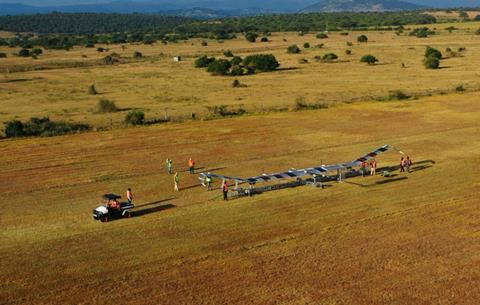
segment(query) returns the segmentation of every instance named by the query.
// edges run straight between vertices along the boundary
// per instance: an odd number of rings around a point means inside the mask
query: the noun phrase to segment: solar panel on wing
[[[252,183],[261,182],[265,182],[273,180],[293,178],[297,177],[301,177],[306,175],[321,174],[331,171],[348,168],[360,165],[361,163],[373,158],[379,154],[384,152],[391,148],[396,150],[403,154],[403,153],[394,147],[389,145],[385,145],[375,150],[370,152],[363,156],[348,163],[342,164],[323,165],[319,167],[310,168],[294,170],[287,171],[287,172],[271,174],[263,174],[262,176],[245,178],[240,178],[227,176],[211,173],[201,173],[199,179],[204,182],[205,177],[217,178],[227,180],[233,180],[240,183],[247,182]]]

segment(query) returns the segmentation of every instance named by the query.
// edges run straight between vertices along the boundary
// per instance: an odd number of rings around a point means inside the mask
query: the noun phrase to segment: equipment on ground
[[[134,208],[134,204],[129,202],[120,202],[117,200],[121,199],[121,196],[111,193],[109,193],[102,196],[102,198],[104,201],[101,205],[93,210],[93,218],[102,222],[107,222],[112,219],[125,218],[131,217],[133,212],[129,211]]]

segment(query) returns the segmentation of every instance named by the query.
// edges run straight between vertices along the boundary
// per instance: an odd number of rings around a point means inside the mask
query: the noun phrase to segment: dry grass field
[[[199,40],[166,45],[159,43],[153,46],[137,45],[126,45],[125,51],[120,45],[108,46],[110,50],[132,60],[133,51],[138,50],[148,57],[142,60],[114,66],[99,65],[100,59],[109,53],[98,53],[96,49],[76,48],[71,51],[47,51],[36,60],[29,58],[25,59],[10,55],[19,50],[0,47],[0,52],[8,53],[10,58],[0,59],[0,70],[4,71],[0,77],[0,122],[16,118],[24,120],[34,116],[44,115],[56,119],[90,123],[96,126],[108,126],[111,120],[116,125],[124,119],[125,112],[110,114],[93,114],[92,110],[101,97],[114,100],[120,108],[143,108],[148,118],[164,117],[166,112],[169,116],[184,118],[195,112],[200,116],[205,114],[207,105],[241,105],[250,112],[262,112],[277,108],[292,107],[299,97],[311,103],[324,102],[361,101],[388,96],[391,91],[400,90],[412,95],[425,95],[431,93],[450,92],[460,85],[472,90],[480,88],[477,67],[480,63],[480,59],[476,55],[480,50],[480,37],[474,34],[480,23],[462,23],[429,25],[439,33],[428,38],[417,38],[406,35],[398,36],[392,31],[378,32],[366,32],[370,42],[363,44],[356,43],[356,38],[363,32],[350,32],[348,36],[342,36],[338,32],[330,33],[329,39],[316,39],[314,33],[299,37],[297,33],[274,33],[269,43],[249,43],[242,36],[237,39],[220,43],[216,41],[208,41],[208,46],[202,47]],[[273,53],[279,61],[283,70],[271,73],[264,73],[238,78],[247,88],[232,88],[233,77],[210,76],[204,69],[196,69],[193,64],[195,57],[201,55],[222,56],[222,50],[231,50],[234,54],[242,56],[260,53]],[[426,70],[422,63],[424,51],[428,44],[444,52],[447,47],[455,51],[461,47],[467,48],[460,57],[448,58],[442,61],[440,70]],[[339,57],[339,63],[318,63],[313,57],[334,51]],[[296,44],[303,48],[303,42],[309,42],[312,47],[294,55],[285,53],[288,45]],[[360,57],[367,54],[373,54],[381,61],[374,67],[359,62]],[[88,95],[88,87],[94,83],[101,95]],[[183,55],[185,60],[179,63],[172,62],[175,55]],[[444,29],[453,25],[459,29],[450,33]],[[44,70],[22,72],[13,72],[33,68]],[[352,55],[345,55],[345,49],[351,49]],[[314,47],[321,43],[326,44],[322,49]],[[308,59],[308,64],[298,63],[302,59]],[[354,42],[352,47],[347,46],[346,42]]]
[[[119,125],[125,113],[92,114],[91,110],[100,98],[114,99],[120,108],[144,108],[148,117],[161,117],[165,111],[176,117],[186,116],[192,111],[203,114],[207,105],[243,105],[247,110],[263,114],[213,120],[200,120],[46,138],[0,139],[0,190],[2,205],[0,216],[0,304],[175,304],[261,304],[353,304],[358,305],[389,304],[476,305],[480,299],[480,171],[480,96],[479,67],[480,36],[473,35],[480,23],[457,23],[452,34],[443,29],[453,24],[434,24],[440,34],[422,39],[385,32],[367,32],[369,43],[356,44],[357,31],[345,36],[332,32],[329,39],[317,40],[313,34],[273,33],[270,43],[246,43],[243,38],[201,47],[199,41],[155,46],[110,46],[111,50],[130,57],[135,49],[144,53],[148,59],[112,66],[97,65],[97,61],[106,54],[79,47],[71,51],[47,51],[36,60],[12,57],[0,60],[0,69],[11,71],[0,76],[0,121],[43,115],[101,126],[110,120]],[[412,173],[395,172],[393,177],[359,177],[328,183],[325,189],[304,186],[223,202],[219,186],[209,192],[200,186],[197,176],[186,173],[188,157],[194,157],[200,170],[244,177],[296,168],[349,161],[384,144],[394,144],[414,159]],[[241,56],[271,51],[280,60],[283,70],[239,78],[248,88],[231,88],[232,77],[215,77],[193,67],[194,57],[206,53],[217,56],[228,49]],[[128,186],[134,190],[136,209],[132,218],[102,223],[92,220],[91,210],[99,205],[102,194],[109,192],[124,194]],[[421,63],[426,44],[441,49],[467,47],[461,57],[443,59],[440,70],[426,70]],[[322,110],[272,112],[267,110],[291,107],[299,96],[311,103],[325,101],[333,106]],[[168,156],[181,175],[180,192],[173,192],[173,177],[167,174],[163,164]],[[408,100],[374,101],[378,97],[386,97],[393,89],[419,96]],[[379,167],[398,165],[400,155],[394,150],[378,157]],[[285,54],[287,45],[309,41],[312,47],[297,55]],[[313,56],[335,51],[342,61],[335,63],[317,63]],[[360,56],[370,53],[381,59],[375,67],[359,63]],[[347,40],[354,42],[351,56],[344,55]],[[101,94],[93,96],[86,92],[93,82]],[[57,68],[20,72],[16,70],[57,66]],[[185,61],[173,63],[173,55],[184,55]],[[455,94],[455,87],[463,84],[468,91]],[[85,67],[72,67],[72,62],[81,62]],[[309,64],[299,64],[300,58],[307,58]],[[325,42],[323,49],[312,46]],[[10,54],[16,50],[0,48]]]
[[[2,202],[0,242],[0,298],[2,304],[380,304],[477,304],[480,297],[480,213],[478,208],[480,131],[478,93],[426,97],[415,101],[373,102],[335,107],[331,109],[137,128],[60,137],[2,141],[0,171]],[[194,155],[200,168],[241,176],[246,176],[298,167],[350,160],[384,143],[395,144],[411,156],[415,163],[411,173],[389,178],[377,177],[353,178],[343,183],[331,183],[324,190],[307,186],[267,193],[223,203],[219,189],[209,192],[198,186],[197,178],[184,172],[187,158]],[[128,187],[133,187],[137,206],[135,217],[103,224],[92,220],[90,212],[98,203],[101,194],[110,191],[122,193]],[[165,157],[170,157],[181,172],[181,191],[174,194],[172,180],[163,167]],[[380,166],[397,164],[400,155],[391,151],[378,158]]]

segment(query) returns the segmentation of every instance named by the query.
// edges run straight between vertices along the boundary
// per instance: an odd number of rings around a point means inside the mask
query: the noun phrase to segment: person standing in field
[[[224,201],[228,201],[228,189],[229,189],[227,181],[226,180],[223,184],[222,190],[223,192],[223,199]]]
[[[207,176],[205,180],[207,185],[207,190],[210,191],[212,190],[212,178],[209,176]]]
[[[364,177],[366,172],[367,163],[364,160],[363,162],[362,160],[360,169],[362,177]]]
[[[194,174],[195,166],[195,162],[191,157],[188,162],[189,170],[190,174]]]
[[[407,156],[405,162],[405,170],[408,172],[410,172],[410,168],[412,164],[412,161],[409,156]]]
[[[167,158],[166,161],[166,168],[168,173],[171,174],[172,174],[173,167],[173,163],[171,159]]]
[[[402,155],[400,162],[400,172],[405,172],[405,166],[404,168],[405,164],[405,159]]]
[[[370,164],[370,174],[371,176],[375,176],[376,174],[377,163],[375,159],[373,159],[373,160]]]
[[[178,172],[176,172],[174,176],[174,191],[179,192],[179,187],[178,187],[180,179]]]
[[[133,195],[130,187],[129,189],[128,187],[127,192],[127,197],[128,203],[132,203],[133,201]]]

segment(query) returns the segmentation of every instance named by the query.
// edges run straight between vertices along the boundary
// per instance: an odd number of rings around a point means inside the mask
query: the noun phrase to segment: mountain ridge
[[[419,9],[426,8],[425,6],[419,5],[409,2],[398,0],[325,0],[307,7],[301,12],[340,12],[344,11],[357,12],[375,12],[390,11],[413,10]]]

